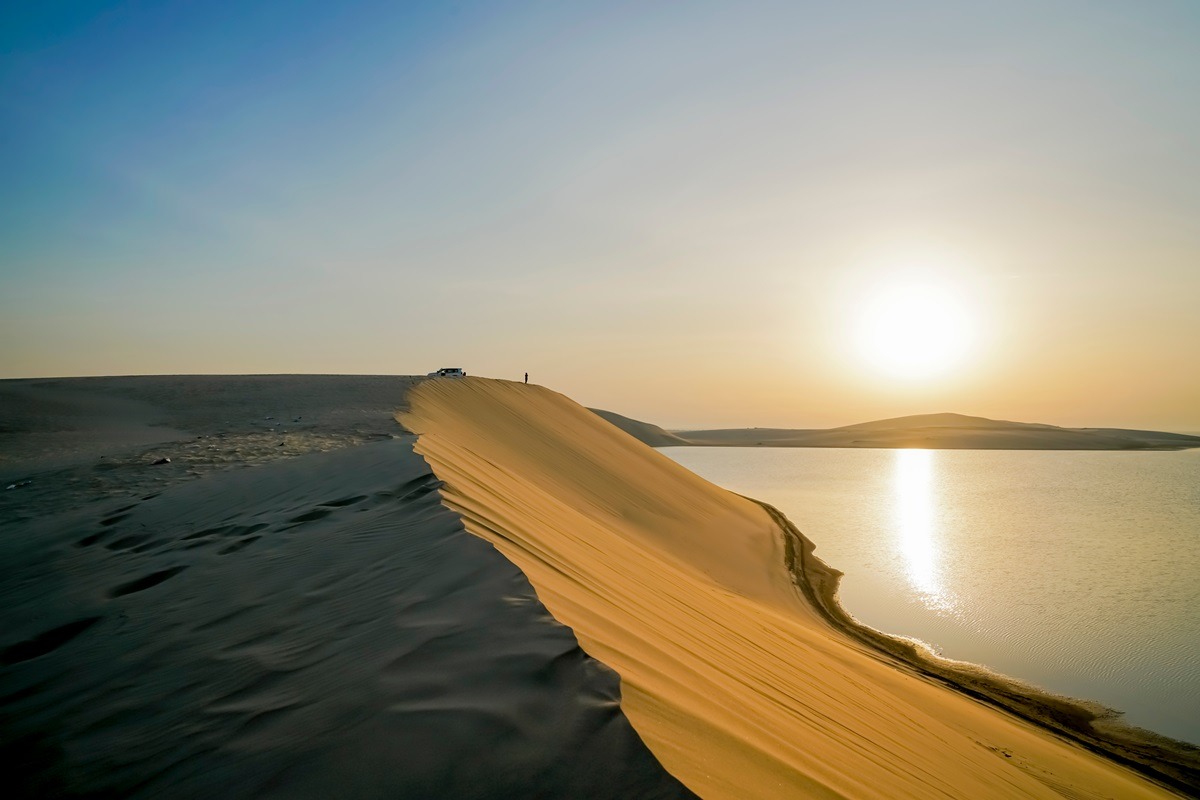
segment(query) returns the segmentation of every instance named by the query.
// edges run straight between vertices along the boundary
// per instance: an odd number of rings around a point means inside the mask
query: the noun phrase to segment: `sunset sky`
[[[1053,424],[1200,430],[1200,3],[1177,2],[946,2],[798,3],[391,3],[5,3],[0,16],[0,377],[168,373],[424,373],[443,366],[548,385],[580,401],[672,427],[741,426],[824,427],[904,414],[947,411]]]

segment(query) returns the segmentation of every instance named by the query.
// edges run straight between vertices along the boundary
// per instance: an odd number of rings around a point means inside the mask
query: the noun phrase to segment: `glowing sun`
[[[926,284],[907,284],[880,288],[866,299],[860,310],[856,333],[856,345],[861,356],[875,369],[895,378],[920,379],[942,374],[960,363],[969,351],[975,332],[974,320],[963,298],[945,287]]]

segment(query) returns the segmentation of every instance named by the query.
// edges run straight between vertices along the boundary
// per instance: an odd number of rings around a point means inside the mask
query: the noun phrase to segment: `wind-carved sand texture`
[[[693,797],[657,763],[623,716],[617,675],[585,654],[570,630],[550,618],[525,577],[490,545],[467,532],[438,496],[439,482],[392,417],[410,381],[392,377],[272,376],[151,378],[0,382],[4,468],[32,483],[0,493],[0,761],[7,797],[364,798]]]
[[[1033,722],[1002,711],[928,673],[917,658],[907,661],[888,651],[894,640],[872,640],[835,606],[836,573],[811,554],[812,546],[775,512],[710,484],[560,395],[538,387],[472,378],[424,382],[413,390],[401,422],[419,435],[417,447],[443,482],[442,494],[470,531],[491,542],[526,574],[551,614],[572,628],[587,652],[620,673],[624,711],[661,763],[703,798],[849,797],[854,798],[1142,798],[1174,796],[1174,792]]]

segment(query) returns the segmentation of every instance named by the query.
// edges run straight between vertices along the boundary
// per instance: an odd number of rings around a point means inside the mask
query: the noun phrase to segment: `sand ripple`
[[[584,654],[570,631],[549,618],[522,574],[484,542],[464,532],[457,517],[440,505],[439,483],[403,438],[208,476],[135,501],[99,501],[73,511],[8,523],[0,531],[5,564],[0,621],[0,722],[6,773],[18,796],[325,797],[420,797],[521,798],[531,796],[690,797],[652,758],[620,712],[617,676]]]

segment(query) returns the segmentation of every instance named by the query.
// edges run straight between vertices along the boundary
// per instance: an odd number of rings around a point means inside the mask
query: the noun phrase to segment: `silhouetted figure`
[[[524,375],[524,383],[527,384],[528,384],[528,373],[527,371]]]

